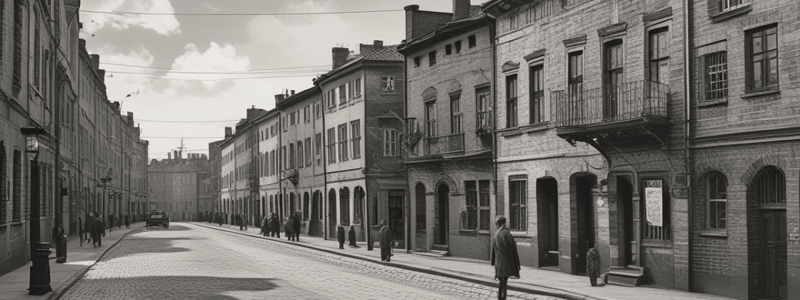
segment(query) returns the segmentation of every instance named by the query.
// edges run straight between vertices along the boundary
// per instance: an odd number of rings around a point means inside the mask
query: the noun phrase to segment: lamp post
[[[40,198],[39,192],[40,188],[39,177],[38,157],[39,151],[39,135],[45,135],[48,133],[42,128],[29,127],[25,128],[21,128],[21,132],[26,136],[26,152],[29,158],[31,183],[30,181],[29,203],[31,203],[30,222],[30,238],[32,261],[30,273],[29,292],[30,295],[44,295],[52,290],[50,283],[49,256],[51,252],[49,243],[41,241],[40,233],[41,229],[40,220]]]
[[[112,179],[110,176],[106,176],[99,179],[101,183],[97,183],[97,187],[102,187],[103,189],[103,200],[101,204],[102,206],[101,210],[102,212],[103,220],[101,220],[105,223],[107,223],[107,219],[106,204],[106,191],[109,186]]]

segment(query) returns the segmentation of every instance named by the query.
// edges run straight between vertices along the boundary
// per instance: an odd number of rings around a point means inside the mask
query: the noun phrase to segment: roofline
[[[432,36],[426,36],[424,35],[416,39],[414,39],[399,47],[398,46],[398,51],[405,56],[428,46],[433,43],[467,32],[486,26],[490,26],[494,19],[486,15],[478,19],[463,22],[463,24],[454,24],[458,27],[452,28],[448,28],[448,26],[455,23],[447,23],[441,30],[437,29],[434,31]]]
[[[331,71],[328,73],[321,76],[315,81],[315,85],[318,86],[323,85],[325,82],[333,80],[339,77],[340,74],[345,74],[353,71],[357,71],[357,68],[362,68],[368,66],[378,65],[385,64],[389,65],[394,64],[403,65],[405,60],[368,60],[361,57],[346,64],[341,67]]]
[[[277,108],[282,109],[312,97],[317,93],[314,92],[319,92],[319,88],[317,86],[313,86],[309,88],[293,95],[277,103]]]

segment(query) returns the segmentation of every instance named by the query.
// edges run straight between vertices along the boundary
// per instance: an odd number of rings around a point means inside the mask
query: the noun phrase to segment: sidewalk
[[[409,254],[401,249],[395,249],[391,263],[380,262],[380,250],[375,242],[374,251],[368,251],[365,242],[358,242],[359,248],[346,247],[338,250],[338,242],[334,240],[325,240],[320,237],[313,237],[301,235],[300,242],[290,242],[282,235],[282,239],[272,238],[264,238],[258,234],[260,229],[256,227],[249,227],[247,231],[239,231],[238,226],[203,223],[194,223],[215,229],[253,236],[259,238],[301,246],[377,263],[395,266],[399,268],[458,279],[478,284],[496,286],[498,282],[493,279],[494,269],[488,261],[473,259],[453,257],[434,257],[421,254]],[[607,285],[603,287],[591,287],[587,277],[523,266],[520,272],[521,279],[509,279],[509,289],[518,291],[571,299],[623,299],[638,300],[644,297],[655,300],[662,299],[676,300],[681,299],[707,299],[711,300],[732,299],[708,294],[693,293],[650,286],[629,287],[613,285]]]
[[[82,247],[78,235],[67,238],[67,263],[56,263],[55,254],[55,249],[51,248],[52,253],[49,260],[50,274],[50,286],[54,291],[41,296],[27,295],[30,282],[30,272],[31,262],[0,277],[0,300],[23,299],[37,300],[42,299],[54,299],[60,296],[68,286],[75,282],[114,245],[126,235],[145,226],[144,221],[130,224],[131,229],[126,229],[124,225],[120,228],[113,227],[111,232],[106,231],[106,236],[101,239],[104,246],[93,248],[91,243],[84,242]]]

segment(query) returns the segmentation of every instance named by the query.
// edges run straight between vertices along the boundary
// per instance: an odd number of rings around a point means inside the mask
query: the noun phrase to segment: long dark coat
[[[355,227],[351,225],[350,229],[348,233],[349,246],[357,246],[356,241],[356,233],[354,228]]]
[[[492,241],[491,256],[491,265],[495,266],[496,273],[495,278],[513,277],[520,277],[519,273],[520,269],[520,262],[515,241],[513,236],[507,228],[504,226],[498,229]]]
[[[272,217],[270,220],[270,232],[274,232],[279,233],[280,231],[280,223],[277,217]]]
[[[289,220],[288,218],[284,224],[284,227],[285,233],[287,236],[293,233],[292,228],[292,220],[290,217]]]
[[[92,240],[95,241],[100,241],[104,230],[103,222],[98,218],[94,218],[90,226],[90,235]]]
[[[392,234],[388,227],[389,226],[384,226],[380,229],[380,233],[379,242],[380,248],[391,248],[392,246]]]
[[[291,219],[292,225],[292,232],[294,233],[298,233],[300,232],[301,224],[301,220],[299,214],[294,214]]]
[[[345,232],[344,228],[340,226],[337,230],[337,239],[340,244],[341,245],[345,243]]]

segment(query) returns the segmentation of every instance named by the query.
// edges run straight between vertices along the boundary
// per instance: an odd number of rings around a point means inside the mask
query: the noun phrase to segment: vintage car
[[[161,226],[165,228],[169,228],[169,219],[166,213],[162,211],[151,211],[148,216],[146,223],[147,228],[148,227],[157,226]]]

